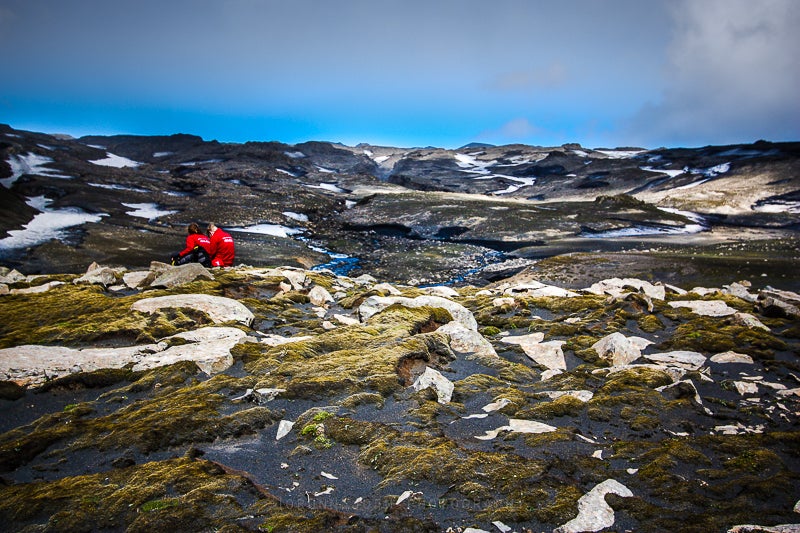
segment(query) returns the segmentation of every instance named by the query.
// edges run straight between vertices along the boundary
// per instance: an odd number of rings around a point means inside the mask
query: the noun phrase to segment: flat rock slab
[[[233,358],[229,350],[247,334],[237,328],[225,327],[208,327],[179,334],[167,338],[158,343],[116,348],[90,348],[78,349],[58,346],[24,345],[0,350],[0,379],[6,379],[24,385],[38,385],[48,380],[79,372],[90,372],[107,368],[121,368],[134,362],[133,371],[145,370],[188,360],[194,361],[202,371],[210,375],[226,370],[233,364]],[[186,344],[170,346],[168,341],[173,338],[182,338]]]
[[[574,533],[599,531],[613,526],[615,519],[614,512],[605,499],[606,494],[615,494],[622,497],[633,497],[633,493],[625,486],[613,479],[607,479],[596,486],[578,500],[578,517],[555,529],[553,533]]]
[[[688,308],[694,313],[703,316],[717,317],[728,316],[736,314],[737,310],[730,307],[723,301],[719,300],[690,300],[686,301],[673,301],[668,304],[674,308]]]
[[[224,297],[201,294],[185,294],[181,295],[170,295],[139,300],[131,306],[131,310],[152,314],[164,308],[190,308],[203,312],[209,316],[214,323],[224,323],[234,321],[250,326],[254,318],[253,313],[245,306],[236,300]]]

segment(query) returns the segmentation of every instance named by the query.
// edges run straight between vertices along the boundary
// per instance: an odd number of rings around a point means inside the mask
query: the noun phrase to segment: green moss
[[[585,403],[569,395],[566,395],[551,401],[544,401],[530,407],[521,410],[516,413],[516,416],[526,419],[540,419],[549,420],[558,417],[568,416],[577,417],[583,412],[586,407]]]
[[[652,314],[643,315],[638,318],[637,323],[640,329],[645,332],[650,333],[654,333],[657,331],[663,330],[665,326],[661,320],[656,315]]]
[[[329,510],[304,509],[300,512],[281,504],[241,475],[227,472],[212,462],[185,458],[144,464],[97,474],[64,478],[54,481],[0,486],[0,520],[8,530],[22,531],[29,527],[51,531],[125,530],[130,532],[165,530],[183,531],[198,530],[238,531],[242,520],[256,520],[279,527],[276,531],[315,531],[326,530],[345,523],[346,517]]]

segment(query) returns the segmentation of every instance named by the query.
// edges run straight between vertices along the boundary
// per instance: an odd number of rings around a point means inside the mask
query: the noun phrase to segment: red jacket
[[[234,242],[230,234],[219,228],[218,227],[211,237],[210,242],[209,254],[212,260],[212,266],[232,266],[234,262],[235,252]]]
[[[211,251],[211,242],[209,238],[205,235],[201,234],[189,234],[186,239],[186,248],[179,253],[179,256],[182,257],[192,252],[195,246],[200,246],[211,256],[210,249]]]

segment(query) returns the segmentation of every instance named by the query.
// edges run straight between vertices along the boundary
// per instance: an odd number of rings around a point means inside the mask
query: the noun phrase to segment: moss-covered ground
[[[241,300],[256,316],[248,337],[233,349],[234,367],[213,376],[204,375],[191,361],[137,373],[129,368],[74,374],[27,389],[5,381],[0,388],[0,522],[7,531],[361,531],[444,531],[451,527],[492,529],[497,520],[517,530],[548,531],[576,517],[579,497],[610,477],[629,487],[634,497],[607,496],[617,519],[612,530],[724,532],[738,523],[770,525],[799,522],[793,509],[800,497],[800,433],[798,426],[800,358],[797,320],[761,316],[754,304],[730,295],[667,294],[667,301],[587,295],[571,298],[516,296],[514,305],[498,305],[475,287],[462,287],[452,299],[469,309],[499,357],[462,355],[437,328],[453,318],[444,308],[391,306],[364,321],[348,325],[333,320],[335,313],[356,318],[359,305],[371,295],[388,295],[387,287],[308,271],[304,283],[287,291],[288,278],[245,268],[216,272],[214,281],[196,282],[174,290],[119,294],[70,282],[41,294],[3,296],[0,302],[0,347],[35,344],[81,347],[141,344],[210,324],[204,314],[181,309],[146,315],[129,311],[135,299],[181,292],[209,293]],[[709,357],[728,350],[751,356],[754,364],[722,364],[707,360],[700,370],[683,369],[676,385],[674,373],[650,365],[614,370],[591,347],[612,331],[653,341],[644,352],[693,351]],[[501,342],[505,336],[535,334],[563,342],[567,371],[542,380],[546,368],[527,357],[519,346]],[[747,328],[730,317],[705,317],[667,305],[674,299],[722,299],[736,310],[756,315],[771,331]],[[439,371],[455,385],[450,403],[441,404],[432,390],[415,391],[409,386],[426,365]],[[502,428],[492,440],[475,438],[508,425],[511,419],[544,422],[556,430],[530,435]],[[337,296],[322,312],[310,301],[309,289],[317,285]],[[265,334],[296,338],[280,345],[259,342]],[[280,389],[274,399],[252,394],[251,390]],[[397,286],[406,297],[423,294],[420,288]],[[736,384],[755,383],[757,392],[742,394]],[[292,429],[278,440],[278,430],[291,422]]]

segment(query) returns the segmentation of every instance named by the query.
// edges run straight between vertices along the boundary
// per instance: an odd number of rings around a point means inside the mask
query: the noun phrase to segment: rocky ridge
[[[540,259],[575,252],[643,252],[689,269],[693,256],[717,257],[708,268],[717,270],[720,263],[742,272],[736,279],[725,273],[720,280],[751,279],[752,263],[766,258],[769,278],[779,273],[783,287],[799,289],[800,283],[787,263],[796,260],[800,164],[798,144],[759,142],[747,145],[670,149],[591,149],[572,144],[558,147],[508,146],[469,146],[459,149],[378,147],[317,142],[288,145],[277,142],[221,143],[189,135],[155,136],[90,136],[72,139],[0,126],[0,205],[7,215],[0,219],[0,257],[4,264],[34,273],[80,272],[93,261],[116,266],[146,268],[152,260],[162,260],[181,247],[186,225],[193,221],[213,221],[235,233],[238,260],[245,264],[279,264],[305,268],[323,264],[345,275],[367,273],[387,280],[416,284],[468,281],[477,285],[507,276]],[[69,217],[71,225],[38,234],[34,230],[59,216]]]
[[[195,264],[176,268],[154,262],[147,271],[92,265],[84,274],[26,275],[4,269],[0,282],[0,361],[3,425],[0,437],[0,520],[13,530],[152,530],[156,528],[293,531],[659,531],[796,531],[800,479],[798,445],[800,295],[738,281],[715,287],[692,287],[635,278],[600,278],[580,288],[537,281],[529,270],[486,286],[422,287],[284,266],[207,270]]]

